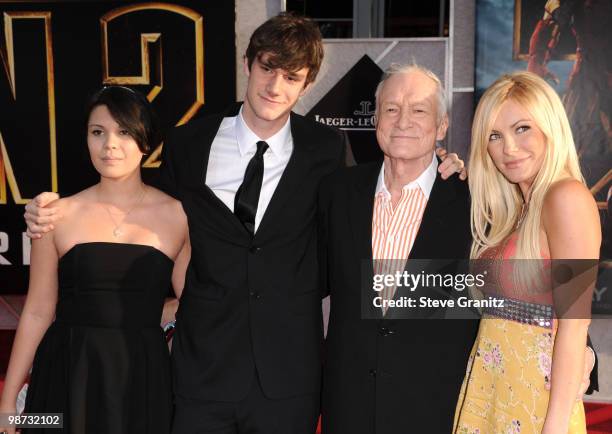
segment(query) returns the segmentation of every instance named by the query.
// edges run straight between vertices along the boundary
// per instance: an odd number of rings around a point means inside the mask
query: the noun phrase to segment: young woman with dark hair
[[[92,162],[101,177],[98,183],[72,196],[60,199],[54,205],[62,215],[54,230],[32,243],[30,281],[25,305],[16,334],[0,406],[0,413],[15,413],[16,396],[33,365],[25,408],[25,413],[63,413],[63,430],[70,433],[161,433],[170,431],[172,403],[169,355],[160,322],[165,297],[171,283],[178,297],[182,291],[186,266],[190,255],[186,217],[179,202],[142,182],[140,168],[142,157],[157,145],[159,137],[155,117],[145,97],[129,88],[113,86],[101,89],[93,98],[89,106],[87,126],[87,143]]]

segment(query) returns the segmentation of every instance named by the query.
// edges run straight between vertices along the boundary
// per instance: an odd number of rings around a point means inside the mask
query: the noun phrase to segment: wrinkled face
[[[128,176],[139,170],[140,165],[143,154],[129,132],[117,123],[105,105],[101,105],[93,108],[88,121],[87,141],[91,159],[95,168],[102,177],[115,178],[120,178]]]
[[[245,103],[245,110],[253,113],[259,120],[271,122],[284,122],[287,118],[300,97],[305,93],[307,86],[305,85],[308,72],[308,68],[303,68],[297,71],[291,72],[278,68],[274,69],[268,65],[267,61],[271,55],[265,52],[259,60],[256,56],[249,70],[247,58],[244,64],[245,73],[248,77],[248,82]]]
[[[378,144],[386,157],[394,159],[412,160],[424,158],[430,158],[435,147],[436,140],[442,140],[445,136],[448,123],[446,115],[439,125],[437,121],[437,87],[435,82],[420,71],[412,71],[405,73],[395,73],[385,81],[379,95],[377,102],[377,124],[376,133]]]
[[[509,99],[503,103],[490,131],[487,149],[489,154],[498,170],[512,183],[518,183],[524,194],[528,190],[541,168],[544,160],[546,149],[546,138],[527,111],[515,102]]]

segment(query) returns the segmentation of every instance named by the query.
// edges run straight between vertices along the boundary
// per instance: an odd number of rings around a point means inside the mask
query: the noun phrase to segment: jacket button
[[[395,332],[395,331],[386,327],[381,327],[379,330],[380,334],[383,336],[389,336],[394,334]]]
[[[376,370],[374,369],[370,369],[369,371],[369,375],[373,377],[377,376],[376,375]]]
[[[261,248],[256,246],[252,246],[249,248],[249,252],[253,254],[254,254],[258,253],[261,249]]]

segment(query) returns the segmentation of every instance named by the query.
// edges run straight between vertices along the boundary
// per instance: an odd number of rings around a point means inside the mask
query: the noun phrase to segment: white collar
[[[257,142],[262,140],[250,129],[244,120],[241,107],[239,112],[235,119],[235,126],[236,138],[241,156],[253,151],[256,147]],[[291,151],[292,138],[290,124],[290,116],[281,129],[272,136],[265,140],[273,154],[280,156]]]
[[[437,175],[438,163],[435,152],[433,152],[432,161],[428,167],[420,174],[418,178],[402,187],[404,190],[414,188],[419,186],[426,198],[429,199],[430,194]],[[383,163],[379,175],[376,188],[376,196],[381,192],[388,198],[392,197],[386,186],[384,180],[385,168],[384,161]]]

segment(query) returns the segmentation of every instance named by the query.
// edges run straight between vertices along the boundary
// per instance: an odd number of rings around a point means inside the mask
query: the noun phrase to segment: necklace
[[[515,226],[515,230],[518,229],[523,221],[528,209],[528,204],[524,202],[521,207],[521,209],[517,222]]]
[[[122,220],[118,224],[110,210],[106,205],[102,205],[107,212],[112,222],[113,222],[114,228],[112,232],[114,237],[119,237],[123,235],[123,231],[121,227],[129,215],[143,200],[146,194],[146,189],[143,183],[141,193],[138,200],[136,202],[124,215]],[[98,196],[99,199],[99,193]]]

